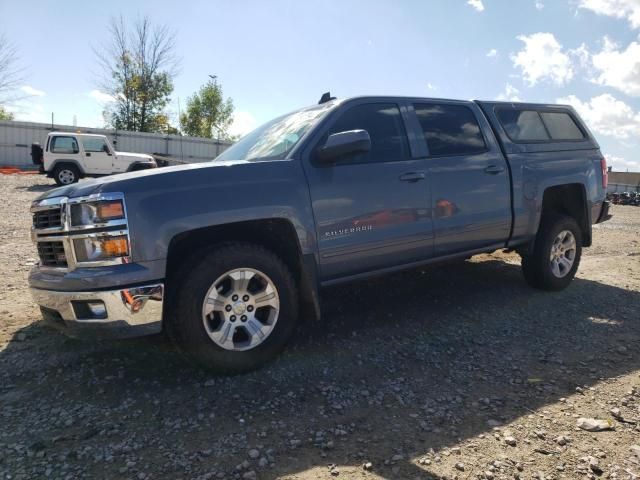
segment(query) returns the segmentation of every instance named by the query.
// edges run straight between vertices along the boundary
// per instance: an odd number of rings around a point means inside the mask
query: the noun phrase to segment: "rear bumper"
[[[162,319],[164,284],[155,284],[115,290],[83,292],[61,292],[31,288],[31,293],[35,302],[40,306],[45,323],[72,337],[93,337],[122,338],[149,335],[162,331]],[[91,310],[87,305],[92,305],[95,310]],[[105,308],[103,313],[101,305]]]
[[[595,223],[601,223],[610,219],[612,216],[609,212],[609,207],[610,209],[611,202],[607,201],[604,201],[601,208],[599,217]]]

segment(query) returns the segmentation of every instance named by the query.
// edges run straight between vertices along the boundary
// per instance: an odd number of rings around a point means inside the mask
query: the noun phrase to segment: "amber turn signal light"
[[[123,205],[121,201],[111,201],[109,202],[102,202],[98,203],[98,217],[104,220],[123,218],[124,214]]]

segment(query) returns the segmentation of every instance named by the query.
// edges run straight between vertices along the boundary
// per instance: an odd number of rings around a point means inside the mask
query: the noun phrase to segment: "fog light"
[[[100,300],[94,300],[90,301],[72,301],[72,305],[77,319],[80,320],[103,319],[107,319],[107,311],[104,302]]]

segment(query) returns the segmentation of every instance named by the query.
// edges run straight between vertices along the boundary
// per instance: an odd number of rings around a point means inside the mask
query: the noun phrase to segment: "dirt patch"
[[[323,323],[307,324],[284,355],[261,371],[238,377],[215,377],[185,362],[161,337],[115,342],[77,342],[39,325],[39,314],[27,292],[27,275],[37,256],[29,238],[29,203],[52,183],[38,176],[0,175],[4,206],[0,222],[0,413],[0,477],[5,478],[262,478],[461,478],[636,478],[640,473],[640,434],[640,208],[614,206],[612,221],[594,228],[594,246],[585,251],[577,279],[562,293],[543,293],[528,288],[522,279],[517,255],[495,254],[325,290]],[[610,428],[596,433],[577,428],[578,418],[605,420]]]

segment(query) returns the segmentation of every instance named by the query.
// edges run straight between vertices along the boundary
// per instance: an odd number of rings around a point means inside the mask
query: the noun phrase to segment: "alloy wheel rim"
[[[69,170],[63,170],[58,174],[59,179],[62,184],[70,184],[74,182],[75,176],[73,172]]]
[[[204,300],[202,310],[202,319],[205,330],[211,340],[218,346],[226,350],[237,351],[243,351],[255,348],[266,340],[272,332],[278,320],[280,309],[279,295],[274,283],[266,274],[258,270],[250,268],[237,268],[224,273],[215,280],[209,289]]]
[[[575,237],[571,231],[563,230],[555,238],[551,246],[550,259],[551,270],[554,276],[558,278],[563,278],[570,272],[574,264],[577,249]]]

